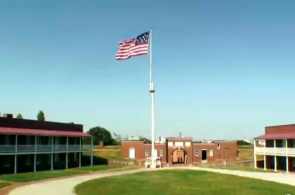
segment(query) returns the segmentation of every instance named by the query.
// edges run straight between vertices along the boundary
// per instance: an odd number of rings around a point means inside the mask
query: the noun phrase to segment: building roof
[[[52,130],[34,129],[13,128],[0,127],[0,134],[9,134],[28,135],[34,135],[53,136],[61,136],[80,137],[91,137],[90,135],[83,132],[71,131],[66,131]]]
[[[266,134],[259,136],[253,139],[285,139],[290,138],[295,139],[295,132],[292,132],[288,133],[278,133]]]

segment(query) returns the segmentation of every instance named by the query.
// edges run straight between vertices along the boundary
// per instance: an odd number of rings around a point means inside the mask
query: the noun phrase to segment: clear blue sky
[[[128,1],[94,0],[0,0],[0,113],[22,113],[24,118],[36,119],[37,112],[41,109],[45,112],[47,120],[53,121],[83,123],[85,131],[94,126],[99,125],[123,135],[150,135],[150,97],[148,91],[149,77],[147,56],[137,57],[124,61],[115,61],[115,54],[120,40],[131,38],[153,27],[154,75],[156,94],[156,135],[169,136],[176,136],[181,132],[187,136],[192,136],[196,139],[227,139],[250,138],[263,134],[265,126],[271,125],[295,123],[295,1],[291,0],[280,1],[276,0],[226,0],[144,1],[132,0]]]

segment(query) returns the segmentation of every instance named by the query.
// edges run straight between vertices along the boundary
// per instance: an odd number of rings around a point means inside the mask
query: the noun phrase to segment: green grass
[[[219,167],[209,167],[211,168],[220,169],[235,170],[245,171],[252,172],[267,172],[265,173],[270,172],[274,172],[272,171],[266,171],[262,169],[255,169],[250,167],[234,166],[227,166],[225,167],[221,166]]]
[[[102,147],[98,145],[94,146],[94,148],[99,149],[119,149],[122,147],[119,145],[109,145]]]
[[[101,171],[110,169],[119,168],[123,167],[123,165],[99,165],[101,166],[86,167],[76,168],[65,170],[44,171],[36,172],[24,173],[14,174],[0,175],[0,180],[10,182],[27,182],[40,180],[52,178],[56,178],[65,176],[69,176],[92,172],[95,171]]]
[[[272,182],[246,178],[202,171],[178,170],[173,171],[160,171],[139,173],[135,174],[110,177],[88,181],[78,185],[75,188],[77,195],[95,195],[99,194],[116,195],[151,195],[149,194],[158,195],[193,195],[197,194],[204,195],[215,195],[219,194],[226,195],[276,195],[294,194],[295,190],[295,187]]]
[[[247,158],[253,158],[254,154],[254,150],[251,148],[246,148],[244,149],[238,149],[238,158],[244,159]]]
[[[95,151],[94,154],[94,156],[106,159],[112,160],[117,159],[121,159],[121,151]]]
[[[11,185],[10,183],[4,183],[0,182],[0,189],[5,187]]]

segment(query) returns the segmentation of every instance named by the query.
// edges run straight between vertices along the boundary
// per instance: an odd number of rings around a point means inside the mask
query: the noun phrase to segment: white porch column
[[[35,147],[34,160],[34,172],[36,172],[36,160],[37,146],[37,137],[35,134]]]
[[[289,173],[289,163],[288,150],[288,140],[286,139],[285,141],[286,145],[285,143],[286,147],[285,145],[286,149],[286,173]]]
[[[93,166],[93,137],[91,137],[91,166]]]
[[[79,167],[81,167],[81,160],[82,154],[81,156],[82,151],[81,153],[82,147],[81,149],[82,145],[81,142],[82,144],[81,137],[80,138],[80,144],[79,157]]]
[[[257,164],[256,151],[256,140],[254,140],[254,168],[257,169]]]
[[[264,170],[267,170],[266,163],[266,141],[265,139],[264,148]]]
[[[66,169],[68,169],[68,148],[69,150],[68,145],[68,137],[66,137],[66,151],[67,149],[66,154]]]
[[[17,146],[18,140],[18,136],[16,133],[15,146],[15,154],[14,169],[14,174],[18,173],[17,172],[17,151],[18,153]]]
[[[274,171],[277,172],[277,161],[276,148],[276,141],[274,138]]]
[[[54,138],[52,135],[52,141],[51,139],[52,143],[52,149],[51,153],[52,151],[51,156],[51,172],[53,169],[53,160],[54,154],[53,156],[54,148]]]

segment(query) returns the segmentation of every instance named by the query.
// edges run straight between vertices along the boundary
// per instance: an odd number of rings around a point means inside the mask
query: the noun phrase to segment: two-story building
[[[30,120],[12,118],[12,115],[7,114],[6,117],[0,117],[0,174],[30,172],[44,170],[64,169],[82,166],[83,153],[86,152],[90,154],[89,161],[92,166],[93,158],[93,142],[91,136],[83,132],[83,125],[68,123],[61,123]]]
[[[260,167],[266,169],[264,170],[270,169],[276,171],[286,171],[287,173],[291,171],[294,172],[295,170],[295,123],[290,125],[272,126],[265,127],[265,134],[255,138],[254,147],[254,164],[255,168]]]
[[[236,160],[237,156],[237,141],[223,141],[201,142],[194,142],[191,137],[167,137],[165,143],[155,143],[155,150],[156,156],[161,158],[161,163],[176,164],[185,164],[202,163],[206,163],[226,161],[232,161]],[[143,162],[146,158],[151,156],[151,144],[148,144],[143,141],[122,141],[122,145],[121,150],[123,159],[133,159],[139,162]]]

